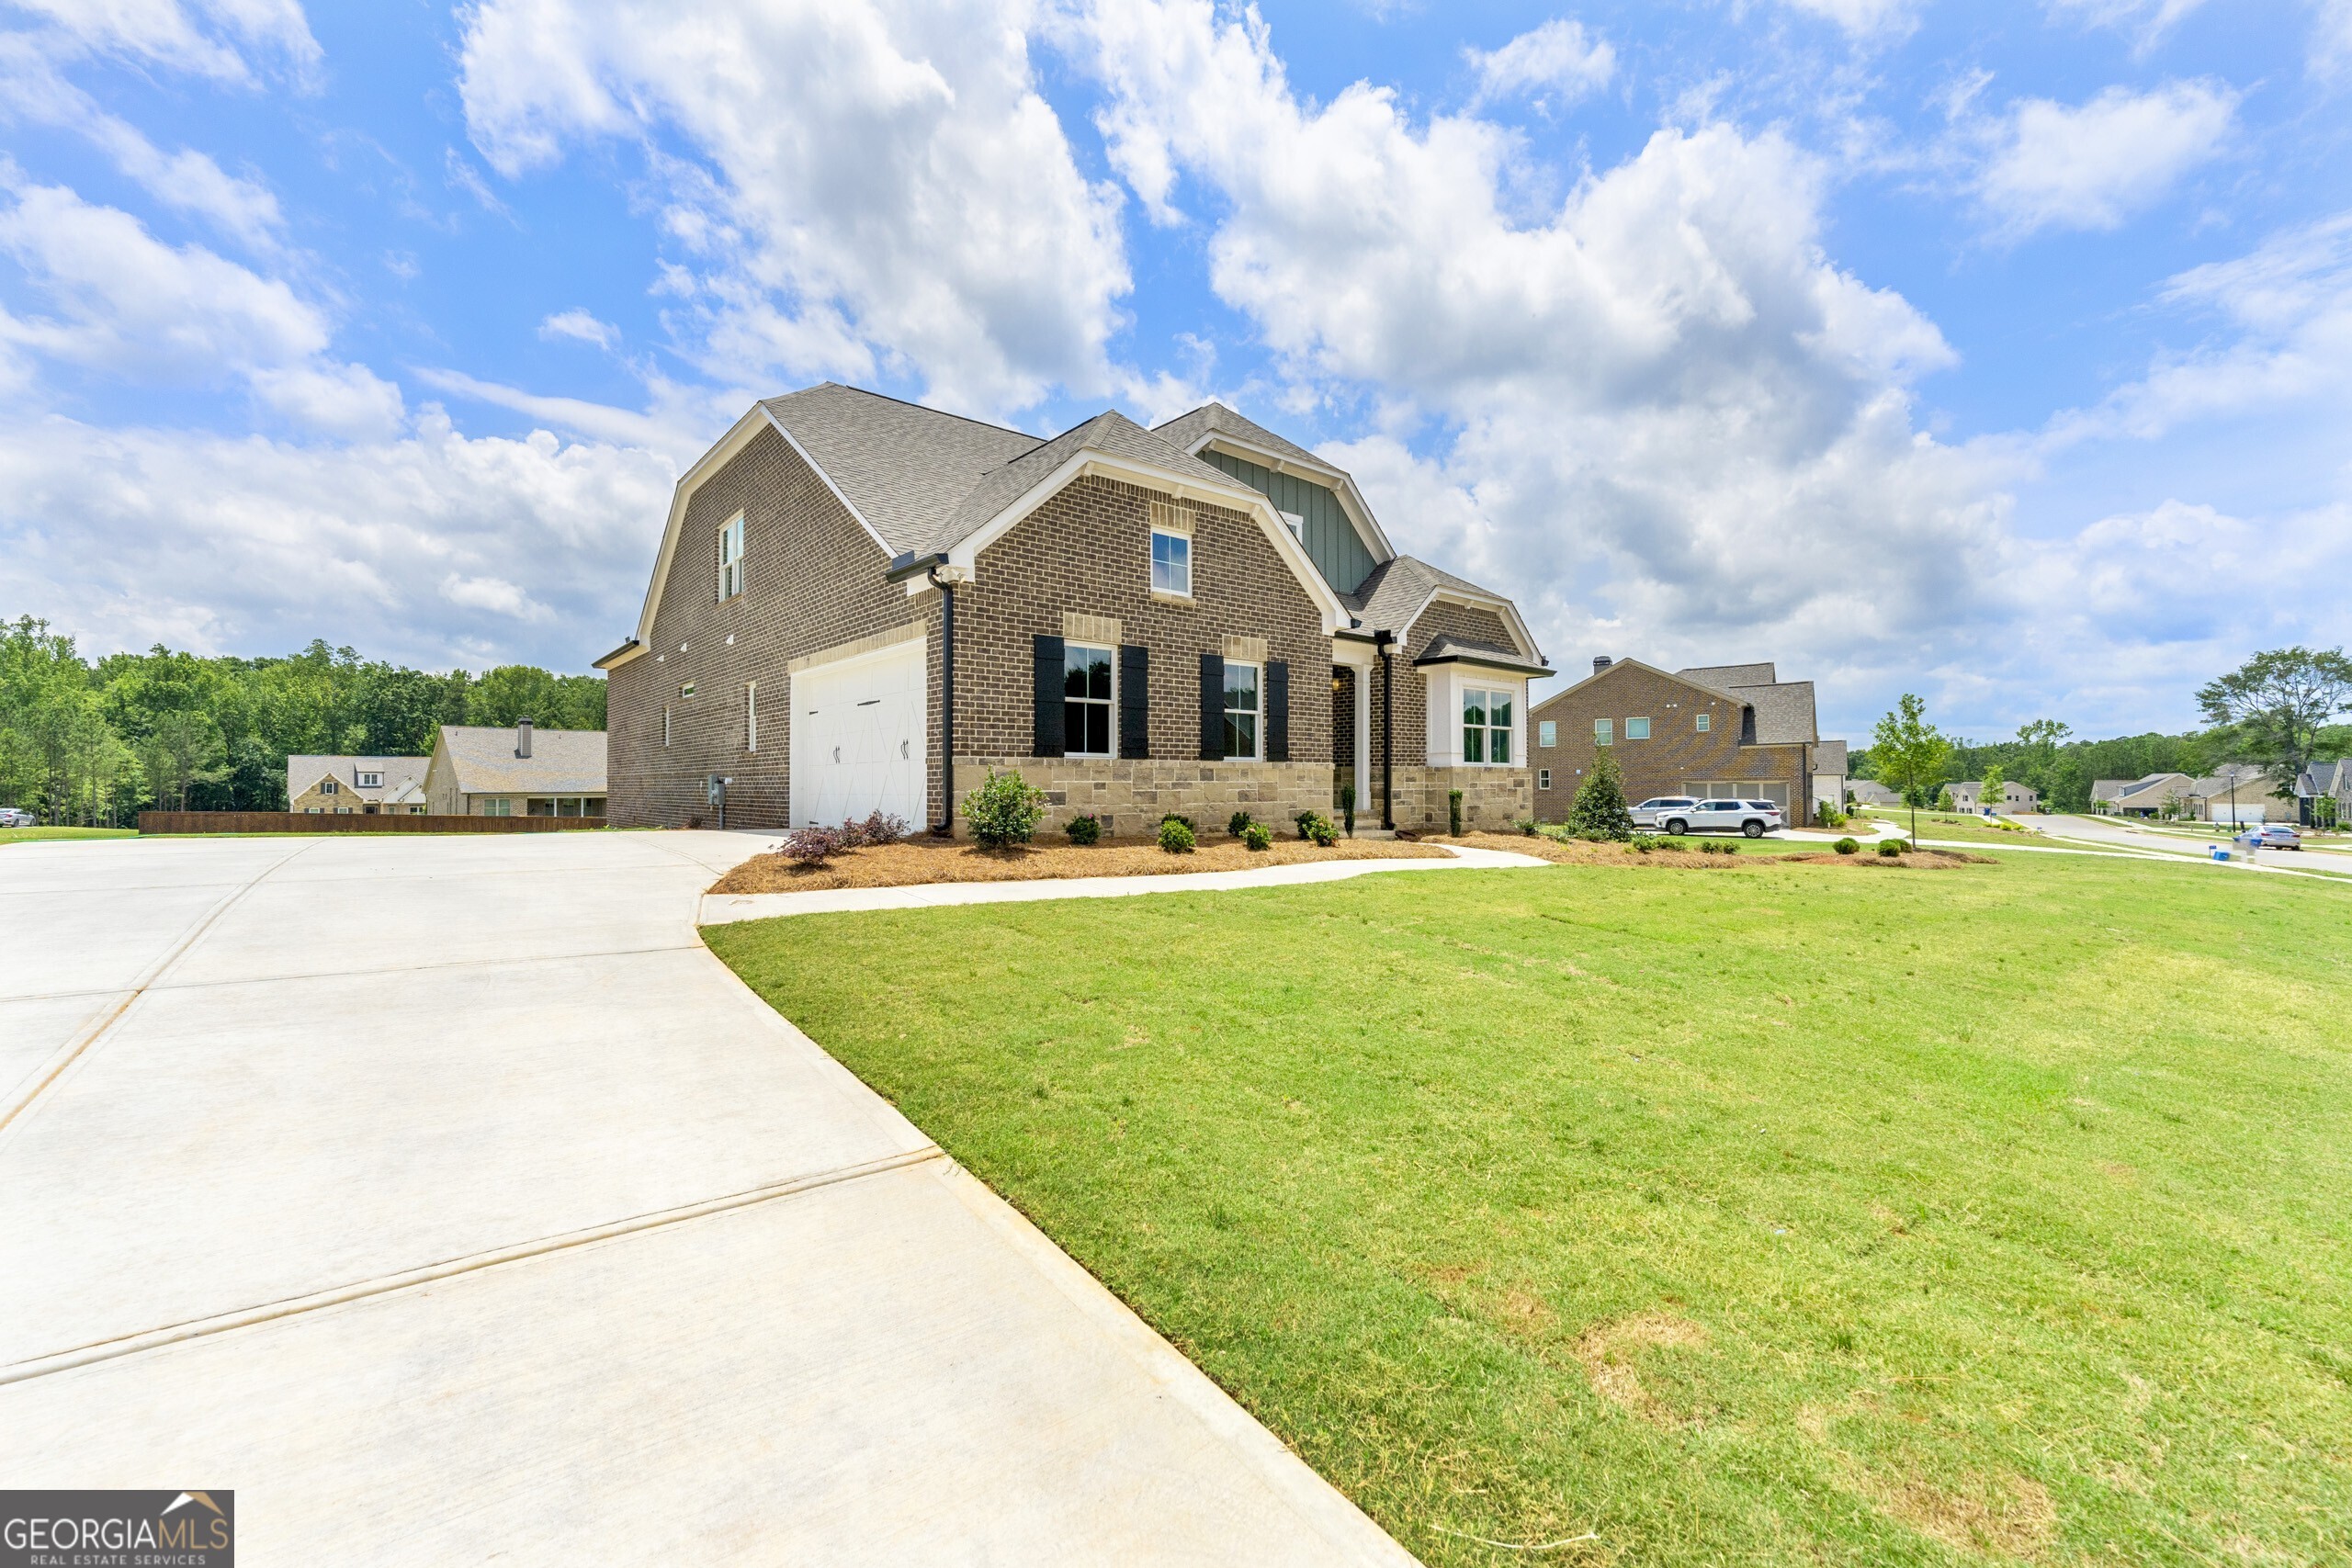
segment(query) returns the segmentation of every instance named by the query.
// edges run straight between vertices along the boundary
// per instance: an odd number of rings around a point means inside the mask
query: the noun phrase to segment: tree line
[[[546,729],[603,729],[605,722],[605,682],[600,675],[559,675],[528,664],[436,673],[370,660],[318,640],[286,657],[205,657],[164,648],[88,659],[44,620],[26,616],[0,625],[0,801],[62,825],[127,825],[140,808],[281,810],[286,807],[284,767],[288,754],[428,755],[441,724],[506,726],[526,716]]]
[[[1849,756],[1850,777],[1883,781],[1916,806],[1932,805],[1947,784],[1996,776],[2032,787],[2049,810],[2087,811],[2093,781],[2172,772],[2205,777],[2224,762],[2258,764],[2282,795],[2291,795],[2296,777],[2309,765],[2352,754],[2352,724],[2331,722],[2352,708],[2352,662],[2341,651],[2294,648],[2258,653],[2239,669],[2216,678],[2195,694],[2208,728],[2177,734],[2151,733],[2104,739],[2076,739],[2064,722],[2041,718],[2021,727],[2013,739],[1984,743],[1942,735],[1928,723],[1920,699],[1908,695],[1881,724],[1871,746]]]

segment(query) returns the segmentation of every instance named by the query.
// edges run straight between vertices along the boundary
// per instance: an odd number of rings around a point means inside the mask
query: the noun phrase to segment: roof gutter
[[[611,651],[592,662],[594,668],[609,671],[643,654],[647,646],[635,637],[631,637]]]

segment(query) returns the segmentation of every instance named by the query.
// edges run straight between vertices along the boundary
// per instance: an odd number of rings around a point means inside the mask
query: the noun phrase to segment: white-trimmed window
[[[1539,723],[1539,746],[1545,749],[1552,749],[1557,744],[1556,721],[1545,720]]]
[[[480,801],[480,815],[503,818],[513,816],[513,801],[506,797],[487,797]]]
[[[1064,755],[1071,757],[1111,757],[1114,750],[1114,653],[1109,648],[1065,644],[1064,707]]]
[[[1539,790],[1548,791],[1553,787],[1552,781],[1552,771],[1548,769],[1538,769],[1537,786]]]
[[[759,737],[758,731],[757,686],[756,681],[746,682],[744,703],[745,723],[745,750],[755,753],[758,750]]]
[[[1278,511],[1278,514],[1294,538],[1303,545],[1304,539],[1303,530],[1306,519],[1303,514],[1285,511]]]
[[[322,781],[319,786],[320,793],[328,795],[339,794],[340,786],[337,781],[331,778]]]
[[[740,595],[744,590],[745,518],[739,513],[718,530],[718,598],[722,601]]]
[[[1712,727],[1712,714],[1702,711],[1695,715],[1695,727],[1698,733],[1709,733]]]
[[[1192,579],[1190,515],[1169,502],[1152,502],[1150,510],[1150,586],[1153,592],[1187,597],[1192,596]]]
[[[1256,760],[1260,754],[1262,693],[1260,665],[1228,660],[1224,665],[1224,754],[1227,760]]]
[[[1628,716],[1625,721],[1624,738],[1628,740],[1641,740],[1650,739],[1650,719],[1645,716]]]
[[[1597,748],[1613,745],[1614,720],[1610,718],[1598,718],[1593,721],[1593,739]]]
[[[383,775],[380,772],[356,772],[356,784],[360,788],[375,788],[381,787]]]
[[[1463,693],[1463,755],[1464,763],[1508,764],[1513,760],[1511,737],[1513,694],[1510,689],[1465,688]]]

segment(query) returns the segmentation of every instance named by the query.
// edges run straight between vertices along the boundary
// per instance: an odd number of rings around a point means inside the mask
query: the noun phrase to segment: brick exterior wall
[[[620,826],[712,824],[705,781],[713,772],[733,778],[727,803],[729,826],[786,826],[791,723],[788,665],[792,659],[930,616],[933,693],[937,690],[936,594],[909,600],[902,587],[882,581],[888,558],[824,484],[774,430],[763,430],[690,497],[668,579],[661,585],[648,652],[608,672],[609,820]],[[718,530],[740,510],[745,516],[745,591],[722,604],[717,596]],[[745,750],[743,689],[752,680],[759,683],[759,750]],[[670,745],[662,743],[664,705],[671,713]]]
[[[1300,809],[1329,810],[1332,787],[1331,646],[1315,604],[1252,518],[1215,506],[1193,508],[1193,596],[1189,603],[1152,594],[1149,584],[1149,503],[1163,494],[1102,477],[1086,477],[1065,488],[978,556],[975,584],[957,591],[957,773],[959,792],[976,784],[989,766],[1016,769],[1050,797],[1046,833],[1082,812],[1109,813],[1119,834],[1156,824],[1166,811],[1191,816],[1201,828],[1220,831],[1236,807],[1280,826]],[[1149,649],[1148,760],[1035,757],[1034,637],[1063,635],[1068,613],[1117,620],[1120,643]],[[1201,761],[1200,656],[1222,651],[1227,637],[1264,638],[1267,659],[1289,663],[1289,763]]]
[[[1428,605],[1393,654],[1396,777],[1393,802],[1394,821],[1399,829],[1442,831],[1449,823],[1448,795],[1453,788],[1464,790],[1464,828],[1503,829],[1535,811],[1532,766],[1435,768],[1428,766],[1428,681],[1413,664],[1442,635],[1500,649],[1516,646],[1507,626],[1494,612],[1440,600]],[[1378,824],[1382,815],[1383,679],[1376,666],[1373,671],[1370,710],[1370,781],[1359,794],[1359,824]]]
[[[1675,678],[1632,663],[1619,663],[1577,688],[1555,694],[1532,709],[1528,731],[1532,767],[1552,770],[1552,789],[1534,791],[1534,814],[1541,822],[1565,822],[1577,788],[1595,756],[1593,724],[1598,718],[1611,718],[1615,739],[1611,750],[1623,776],[1628,805],[1654,796],[1688,794],[1693,784],[1713,782],[1768,781],[1786,787],[1792,823],[1806,820],[1810,789],[1804,744],[1741,746],[1740,705]],[[1644,716],[1651,720],[1650,739],[1626,740],[1625,719]],[[1540,746],[1540,724],[1547,719],[1557,725],[1557,744],[1548,749]],[[1702,711],[1713,716],[1710,731],[1698,732],[1695,716]]]

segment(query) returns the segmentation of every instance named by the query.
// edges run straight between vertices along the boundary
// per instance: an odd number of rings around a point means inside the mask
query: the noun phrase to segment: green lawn
[[[20,842],[67,840],[133,838],[137,836],[135,829],[75,827],[42,827],[0,829],[0,845]]]
[[[2046,836],[2027,830],[1994,829],[1984,818],[1966,815],[1921,810],[1917,817],[1917,831],[1921,839],[1996,843],[2047,843]],[[1863,815],[1858,821],[1865,821],[1871,818],[1889,823],[1906,835],[1912,830],[1912,815],[1906,810],[1878,809]]]
[[[1303,888],[790,919],[711,930],[710,944],[781,1010],[1049,1233],[1414,1551],[1433,1563],[2345,1562],[2352,1548],[2352,894],[2322,882],[2218,875],[2124,860],[2012,855],[1997,865],[1934,872],[1754,864],[1707,873],[1587,867],[1385,875]],[[1598,1537],[1535,1555],[1476,1544],[1554,1542]]]

